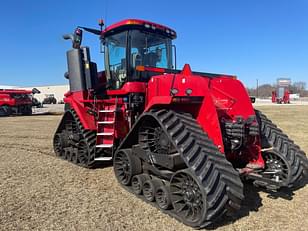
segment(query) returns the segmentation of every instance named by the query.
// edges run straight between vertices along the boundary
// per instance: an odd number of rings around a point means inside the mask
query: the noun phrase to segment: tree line
[[[247,88],[249,95],[253,96],[257,96],[260,98],[264,98],[271,97],[272,93],[273,90],[274,92],[278,84],[263,84],[258,87],[258,89],[256,88]],[[289,89],[291,94],[300,94],[300,97],[308,97],[308,92],[306,82],[301,81],[292,83]]]

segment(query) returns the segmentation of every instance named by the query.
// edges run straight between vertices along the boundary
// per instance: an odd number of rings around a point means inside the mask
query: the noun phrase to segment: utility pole
[[[259,94],[258,93],[259,83],[257,78],[256,80],[257,84],[256,91],[256,95],[257,99]]]

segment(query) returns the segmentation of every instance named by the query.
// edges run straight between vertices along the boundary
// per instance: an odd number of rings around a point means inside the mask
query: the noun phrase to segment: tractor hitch
[[[239,172],[241,176],[247,180],[250,179],[250,180],[254,180],[254,185],[264,187],[270,190],[276,190],[282,187],[287,187],[287,183],[280,180],[279,176],[277,176],[277,173],[280,173],[276,171],[269,172],[271,171],[260,172],[262,171],[255,171],[251,169],[243,168],[245,169],[239,169]],[[272,178],[268,178],[271,176],[273,176]]]

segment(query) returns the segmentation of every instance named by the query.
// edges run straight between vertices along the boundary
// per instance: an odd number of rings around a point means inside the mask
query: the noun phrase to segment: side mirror
[[[41,93],[37,88],[33,88],[32,90],[32,94],[40,94]]]
[[[82,35],[83,31],[81,29],[77,28],[76,28],[74,32],[74,34],[67,34],[63,35],[63,39],[67,40],[71,40],[72,42],[72,47],[76,49],[79,49],[81,45],[82,39]]]
[[[65,72],[64,77],[67,79],[69,79],[69,72]]]
[[[251,103],[255,103],[256,101],[256,97],[252,96],[250,96]]]

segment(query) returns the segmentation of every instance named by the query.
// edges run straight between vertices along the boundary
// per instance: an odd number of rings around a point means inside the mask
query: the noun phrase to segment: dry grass
[[[192,230],[136,198],[121,188],[116,181],[111,167],[89,170],[78,167],[54,157],[51,143],[53,134],[61,116],[35,116],[31,117],[20,117],[0,118],[0,230],[152,230]],[[308,224],[308,186],[290,194],[286,192],[270,195],[248,185],[245,190],[246,196],[242,210],[234,221],[220,226],[217,230],[307,230]],[[308,129],[307,117],[308,111],[308,106],[273,107],[258,107],[277,123],[293,139],[308,153],[308,146],[307,139]]]

